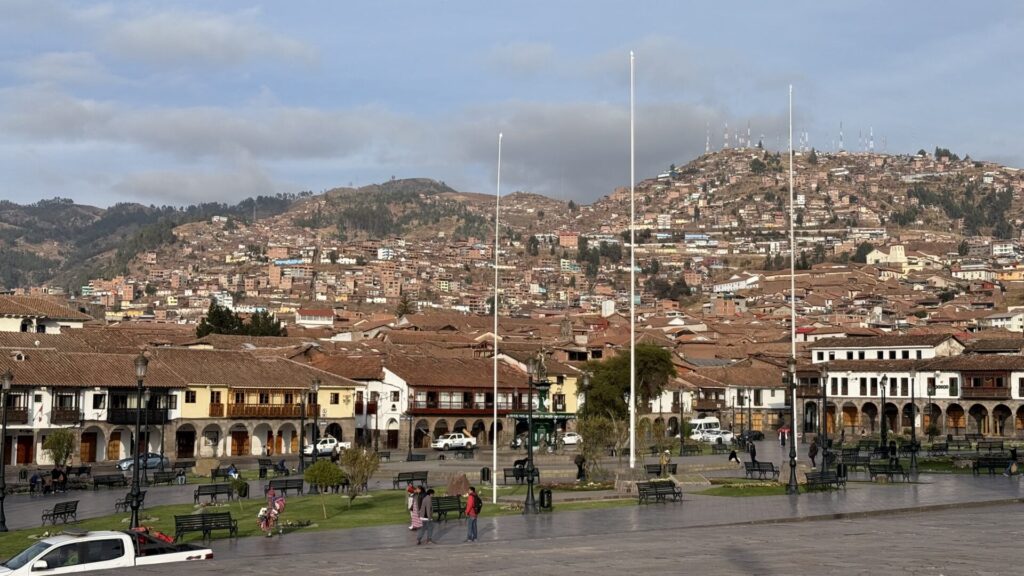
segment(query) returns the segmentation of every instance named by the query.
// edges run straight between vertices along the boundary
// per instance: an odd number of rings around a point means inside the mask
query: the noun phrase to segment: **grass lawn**
[[[409,514],[405,507],[406,498],[404,490],[373,491],[351,502],[350,508],[348,496],[328,495],[324,498],[328,519],[324,519],[320,496],[289,496],[281,519],[285,524],[285,532],[305,530],[330,530],[382,525],[405,524],[409,522]],[[262,536],[257,524],[257,514],[264,501],[260,499],[249,499],[208,507],[210,511],[223,512],[230,511],[237,520],[239,537]],[[142,524],[173,536],[174,532],[174,516],[196,513],[198,507],[192,504],[146,507],[140,512]],[[51,534],[62,530],[62,525],[56,527],[34,528],[8,532],[0,540],[0,558],[7,558],[30,545],[48,529]],[[119,530],[128,528],[130,514],[125,513],[83,520],[68,526],[88,530]],[[555,508],[558,512],[635,505],[633,500],[603,500],[590,502],[558,503],[556,497]],[[495,506],[489,502],[489,491],[485,489],[485,504],[482,517],[517,514],[521,511],[515,507]],[[525,487],[515,486],[506,490],[499,486],[499,495],[525,495]],[[287,522],[313,522],[309,527],[288,527]],[[199,540],[200,535],[192,532],[183,541]],[[215,537],[225,537],[226,531],[214,532]]]
[[[715,486],[695,493],[697,494],[713,496],[738,497],[748,497],[761,496],[782,495],[786,493],[786,486],[774,483],[770,484],[755,482],[738,482]]]

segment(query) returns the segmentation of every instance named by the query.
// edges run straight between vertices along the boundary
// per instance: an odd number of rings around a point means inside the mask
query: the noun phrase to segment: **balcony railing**
[[[378,402],[372,401],[365,403],[365,407],[366,411],[364,412],[364,402],[360,400],[356,400],[354,407],[354,415],[361,415],[365,414],[369,415],[373,415],[377,414]]]
[[[822,394],[822,389],[820,385],[799,385],[796,387],[797,397],[804,398],[819,398]],[[787,391],[786,396],[789,395]]]
[[[27,424],[29,421],[29,412],[27,408],[9,407],[7,410],[7,416],[8,424]]]
[[[301,405],[297,404],[267,405],[265,404],[227,404],[227,417],[275,418],[300,418],[302,412]],[[319,405],[306,405],[306,418],[313,418],[319,411]]]
[[[725,400],[698,399],[693,401],[693,409],[697,411],[718,411],[724,409],[725,405]]]
[[[493,412],[494,408],[494,402],[456,401],[442,402],[435,400],[421,401],[414,401],[412,405],[412,410],[422,413],[441,413],[450,412],[489,413]],[[523,411],[527,410],[528,403],[525,401],[521,402],[515,401],[510,403],[506,402],[498,402],[497,410],[505,412],[512,411]]]
[[[1007,400],[1011,398],[1011,391],[1009,387],[965,387],[961,388],[961,397],[964,399],[1005,399]]]
[[[223,417],[225,410],[225,405],[222,403],[211,403],[209,406],[209,417]]]
[[[163,424],[167,422],[168,418],[168,411],[165,409],[147,409],[139,410],[135,408],[113,408],[108,411],[107,422],[112,424],[133,425],[136,421],[136,415],[139,414],[142,424]]]
[[[75,424],[83,420],[82,411],[76,408],[53,408],[50,417],[50,422],[54,424]]]

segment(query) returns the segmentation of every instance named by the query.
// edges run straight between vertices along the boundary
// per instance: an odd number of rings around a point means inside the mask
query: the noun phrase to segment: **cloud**
[[[87,52],[47,52],[17,63],[14,67],[15,71],[23,78],[32,83],[57,84],[63,85],[74,84],[90,84],[109,83],[115,79],[99,61],[93,53]]]
[[[486,59],[488,64],[498,69],[501,73],[522,76],[529,76],[549,68],[553,65],[554,48],[549,43],[529,42],[512,42],[496,46],[491,50]]]
[[[128,174],[112,186],[114,192],[129,201],[143,202],[148,201],[160,205],[177,205],[216,201],[231,202],[260,195],[272,195],[286,189],[261,167],[252,163],[245,163],[229,169],[197,170],[187,168],[146,171]]]
[[[115,21],[109,33],[104,35],[103,45],[113,54],[159,66],[194,66],[210,68],[232,67],[252,61],[266,59],[313,62],[317,52],[309,45],[274,32],[257,23],[254,13],[216,14],[195,12],[169,11]]]

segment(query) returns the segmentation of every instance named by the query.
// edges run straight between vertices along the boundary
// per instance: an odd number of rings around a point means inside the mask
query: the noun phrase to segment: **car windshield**
[[[13,570],[23,567],[29,561],[37,556],[50,547],[50,544],[41,541],[36,543],[5,562],[1,565]]]

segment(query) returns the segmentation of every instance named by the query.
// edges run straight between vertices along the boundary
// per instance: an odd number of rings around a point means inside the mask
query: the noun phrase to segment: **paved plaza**
[[[851,574],[884,573],[931,574],[1020,574],[1013,564],[1024,527],[1024,482],[1019,477],[925,474],[916,483],[887,485],[853,481],[846,490],[785,496],[733,498],[694,494],[700,487],[688,487],[684,502],[547,514],[536,517],[506,516],[480,518],[480,543],[463,545],[465,521],[439,523],[434,546],[414,546],[414,538],[402,524],[322,532],[298,532],[267,538],[222,539],[212,542],[218,560],[189,568],[192,573],[242,574],[307,572],[311,574],[347,572],[386,574],[424,573],[423,560],[433,562],[426,572],[449,574],[488,573],[519,574],[622,574],[638,570],[670,574]],[[8,520],[12,528],[37,526],[39,510],[63,499],[80,499],[80,518],[109,514],[123,490],[99,490],[44,498],[8,497]],[[390,488],[390,475],[397,470],[430,467],[432,479],[461,466],[483,466],[487,461],[482,458],[470,464],[438,463],[394,463],[374,478],[373,485]],[[723,463],[724,456],[675,459],[686,468],[705,468],[709,475],[742,476],[742,472]],[[194,485],[150,488],[146,504],[191,502]],[[779,445],[765,441],[759,451],[759,460],[781,461]],[[146,570],[155,574],[171,574],[177,569],[171,566]],[[851,480],[866,479],[862,473],[854,473]]]

